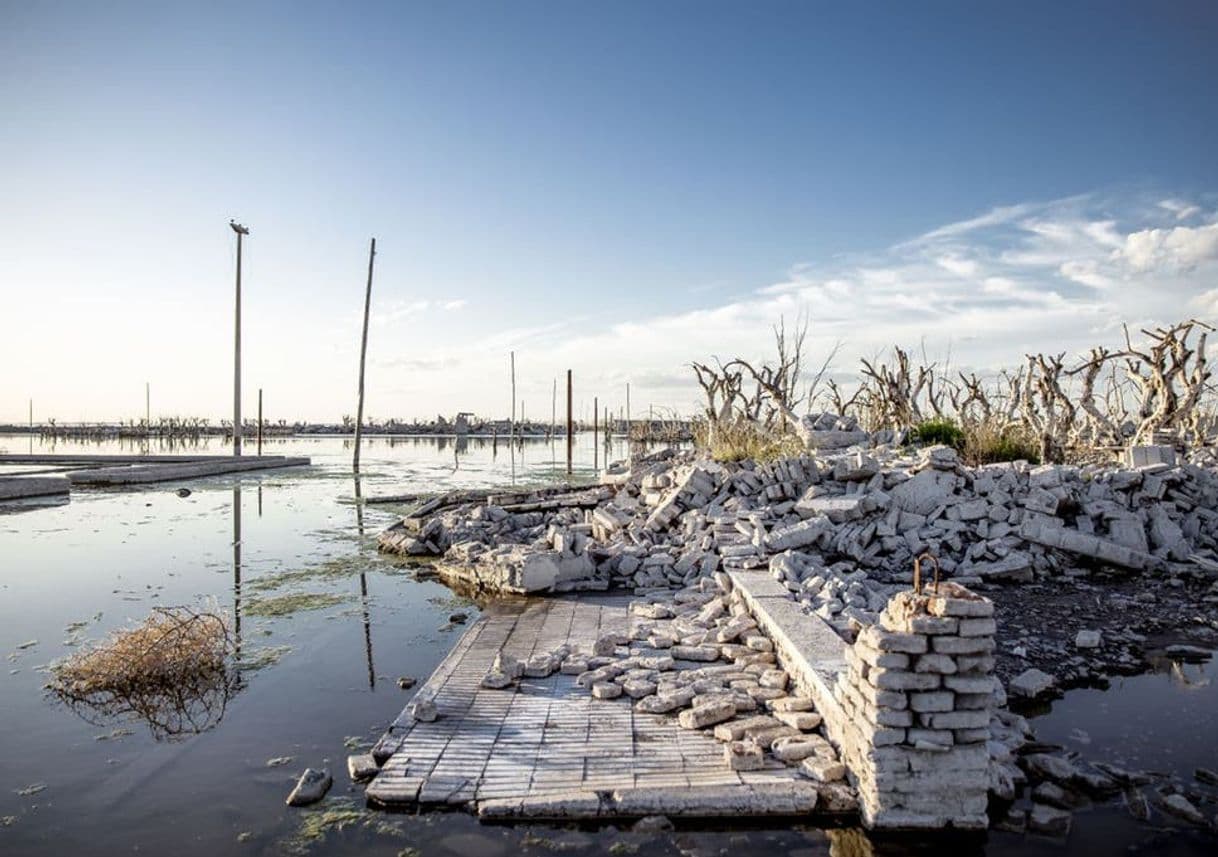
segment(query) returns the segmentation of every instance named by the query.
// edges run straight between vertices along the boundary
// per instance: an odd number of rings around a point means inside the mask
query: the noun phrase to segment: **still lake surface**
[[[313,467],[188,481],[192,494],[179,498],[177,482],[117,491],[80,491],[62,505],[0,504],[0,755],[0,855],[195,854],[443,855],[582,854],[692,855],[774,853],[805,855],[968,853],[997,855],[1067,853],[1213,854],[1215,843],[1158,816],[1150,826],[1133,822],[1118,805],[1079,812],[1068,844],[997,832],[981,838],[868,837],[855,830],[823,830],[782,822],[726,827],[690,826],[659,834],[547,826],[485,827],[463,813],[393,815],[362,811],[361,791],[346,778],[345,756],[372,744],[410,698],[395,682],[402,675],[424,680],[463,631],[447,622],[455,609],[477,614],[477,606],[376,552],[375,537],[403,508],[356,505],[347,438],[303,437],[269,441],[266,453],[311,456]],[[65,705],[46,694],[46,665],[145,616],[155,607],[177,605],[218,609],[239,617],[244,669],[237,692],[196,718],[201,731],[169,735],[139,719],[116,719]],[[1184,683],[1170,671],[1125,680],[1109,691],[1073,691],[1035,722],[1041,737],[1076,748],[1088,758],[1189,775],[1194,765],[1218,767],[1218,692],[1203,665],[1190,667]],[[484,438],[367,438],[360,485],[363,496],[544,483],[564,477],[564,444],[531,439],[513,450]],[[0,452],[225,453],[218,439],[173,449],[127,442],[43,444],[23,436],[0,436]],[[283,799],[305,766],[330,767],[336,785],[318,809],[288,809]],[[577,437],[576,478],[591,478],[607,452],[585,434]],[[626,456],[620,439],[607,450],[611,461]]]

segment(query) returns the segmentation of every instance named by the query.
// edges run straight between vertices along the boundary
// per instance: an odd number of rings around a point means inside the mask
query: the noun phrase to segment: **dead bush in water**
[[[240,685],[234,665],[235,647],[225,618],[219,613],[198,612],[186,607],[156,608],[141,624],[114,632],[110,637],[53,666],[49,690],[89,722],[128,717],[145,720],[156,739],[203,732],[218,723],[230,698]]]

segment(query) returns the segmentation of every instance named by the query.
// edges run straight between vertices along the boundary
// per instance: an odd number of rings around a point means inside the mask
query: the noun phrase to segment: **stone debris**
[[[1040,670],[1032,668],[1027,670],[1011,680],[1008,686],[1008,690],[1011,695],[1028,699],[1034,699],[1050,692],[1057,685],[1054,677]]]
[[[1218,576],[1218,470],[1198,453],[1195,463],[1151,448],[1135,448],[1129,466],[1004,463],[968,468],[950,447],[929,447],[918,452],[891,446],[892,433],[861,434],[849,448],[823,444],[805,454],[768,462],[719,463],[670,450],[609,468],[600,484],[551,496],[542,492],[439,507],[429,515],[416,513],[381,534],[379,546],[388,552],[439,557],[440,574],[495,592],[514,593],[625,589],[645,597],[635,612],[656,621],[672,617],[670,604],[645,598],[649,594],[680,589],[725,570],[767,569],[806,610],[824,618],[849,642],[863,628],[874,624],[891,595],[910,586],[913,558],[928,551],[938,558],[943,576],[967,586],[1048,581],[1103,568]],[[825,424],[846,424],[829,414]]]
[[[363,782],[369,780],[379,772],[380,766],[371,753],[348,755],[347,762],[348,772],[351,780],[355,782]]]
[[[316,770],[308,767],[302,774],[286,800],[287,805],[295,807],[307,806],[320,801],[329,790],[332,784],[332,777],[327,769]]]

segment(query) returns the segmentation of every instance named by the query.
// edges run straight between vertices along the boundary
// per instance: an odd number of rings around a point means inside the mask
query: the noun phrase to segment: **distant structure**
[[[454,430],[456,435],[460,436],[467,435],[470,429],[469,422],[469,418],[475,415],[471,412],[459,412],[454,421]]]

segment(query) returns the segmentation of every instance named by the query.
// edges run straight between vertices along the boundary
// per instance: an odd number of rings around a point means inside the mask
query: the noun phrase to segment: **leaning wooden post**
[[[258,413],[257,436],[257,455],[262,456],[263,432],[263,390],[259,387],[258,396]]]
[[[567,407],[566,430],[566,442],[567,460],[566,471],[568,475],[572,473],[573,463],[573,423],[572,372],[569,368],[567,371]]]
[[[376,239],[371,239],[369,258],[360,357],[357,412],[355,428],[353,464],[354,471],[358,473],[359,467],[365,392],[365,367],[370,308],[370,298],[372,286]]]

